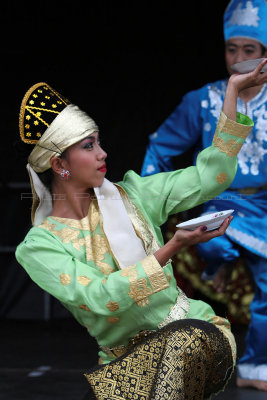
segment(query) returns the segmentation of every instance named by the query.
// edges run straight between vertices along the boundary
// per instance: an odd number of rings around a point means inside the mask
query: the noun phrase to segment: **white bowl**
[[[258,59],[248,60],[231,65],[231,69],[239,73],[247,73],[252,71],[257,67],[259,63],[265,59],[266,58],[260,58]],[[261,71],[262,72],[263,72],[267,71],[267,64],[265,64]]]
[[[220,211],[210,214],[206,214],[200,217],[189,220],[179,224],[175,226],[179,228],[192,231],[196,229],[200,226],[207,226],[207,231],[210,231],[219,228],[220,226],[226,218],[230,216],[234,211],[235,210],[231,209],[229,210]]]

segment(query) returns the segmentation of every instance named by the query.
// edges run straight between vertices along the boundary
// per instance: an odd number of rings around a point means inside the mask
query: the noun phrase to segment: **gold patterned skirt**
[[[95,368],[84,374],[90,385],[87,399],[108,400],[135,399],[133,400],[160,400],[164,399],[175,400],[197,400],[209,398],[214,393],[221,391],[225,386],[232,373],[234,366],[231,348],[228,340],[220,330],[208,322],[194,319],[186,319],[175,321],[154,333],[152,333],[144,340],[132,347],[122,356],[108,364]]]

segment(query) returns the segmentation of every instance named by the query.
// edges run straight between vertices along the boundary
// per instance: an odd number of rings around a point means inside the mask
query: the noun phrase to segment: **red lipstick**
[[[105,173],[107,171],[106,164],[104,164],[99,168],[98,169],[99,171]]]

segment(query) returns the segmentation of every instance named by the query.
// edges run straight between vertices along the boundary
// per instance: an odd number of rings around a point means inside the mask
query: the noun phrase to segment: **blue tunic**
[[[234,219],[227,231],[227,235],[235,242],[257,255],[267,258],[267,140],[267,84],[265,84],[260,92],[247,105],[238,97],[237,110],[242,113],[247,114],[254,122],[254,127],[238,155],[238,167],[235,179],[228,190],[214,200],[207,202],[204,207],[204,212],[233,208],[235,210]],[[223,103],[226,88],[227,80],[221,80],[216,82],[208,84],[197,90],[190,92],[183,97],[182,101],[175,110],[149,139],[149,143],[142,169],[142,175],[148,175],[163,171],[173,171],[172,157],[179,156],[195,144],[195,159],[198,152],[211,144]],[[256,194],[245,194],[239,191],[245,188],[260,188]]]
[[[255,295],[250,307],[251,315],[251,320],[246,339],[246,348],[243,356],[239,362],[238,373],[242,378],[267,380],[267,349],[265,337],[262,333],[267,331],[267,200],[267,84],[265,84],[259,93],[251,101],[246,104],[238,97],[237,110],[242,113],[247,114],[254,122],[254,127],[238,155],[238,168],[235,178],[230,187],[218,197],[205,203],[204,208],[204,213],[210,213],[216,210],[235,209],[234,218],[225,235],[198,245],[199,254],[209,263],[208,274],[215,272],[222,263],[236,260],[242,251],[254,276],[255,284]],[[195,152],[194,159],[200,150],[210,146],[223,103],[227,80],[222,80],[208,84],[197,90],[190,92],[183,97],[182,101],[155,133],[150,136],[141,174],[148,175],[173,170],[172,157],[180,155],[194,145]]]

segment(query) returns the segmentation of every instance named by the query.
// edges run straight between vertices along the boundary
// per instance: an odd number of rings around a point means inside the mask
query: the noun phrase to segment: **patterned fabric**
[[[123,356],[105,366],[99,367],[84,374],[91,386],[89,398],[105,400],[135,399],[140,400],[161,400],[165,398],[171,400],[186,399],[195,400],[207,398],[213,393],[219,392],[225,385],[231,374],[233,367],[233,361],[230,346],[223,334],[212,325],[206,322],[194,320],[181,320],[173,323],[150,335],[147,339],[136,346]]]
[[[225,41],[231,38],[243,37],[258,41],[265,47],[267,48],[267,27],[266,23],[267,17],[267,2],[264,0],[231,0],[224,14],[224,33]]]
[[[42,136],[43,134],[57,116],[70,102],[45,83],[41,82],[31,87],[24,96],[21,106],[19,121],[20,135],[23,142],[31,144],[36,144]]]

